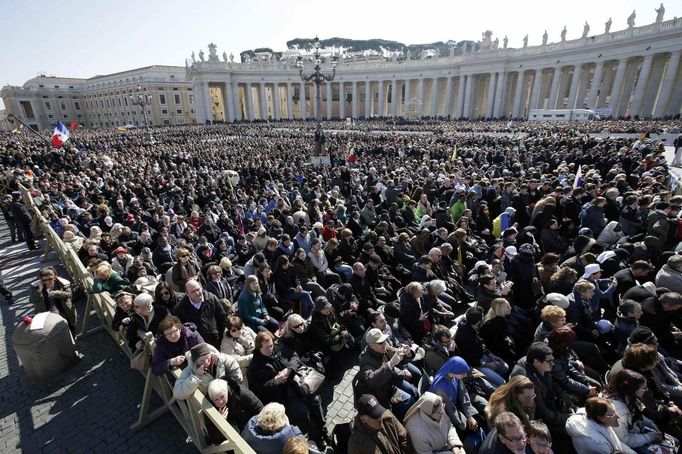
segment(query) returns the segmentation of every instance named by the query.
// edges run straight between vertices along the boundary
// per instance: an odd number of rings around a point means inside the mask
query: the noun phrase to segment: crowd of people
[[[592,137],[575,124],[547,125],[495,122],[446,123],[452,134],[395,133],[402,126],[371,122],[382,133],[339,131],[326,135],[330,166],[310,165],[315,152],[312,128],[296,122],[275,127],[265,124],[180,126],[153,129],[154,143],[146,141],[141,131],[77,130],[63,149],[47,151],[39,137],[28,134],[0,134],[0,158],[9,191],[2,208],[14,241],[26,240],[28,248],[35,247],[20,199],[19,182],[28,189],[44,217],[94,275],[93,292],[108,292],[117,304],[112,329],[120,331],[132,351],[142,350],[145,331],[157,336],[151,366],[154,374],[168,375],[180,400],[200,389],[258,453],[346,451],[353,453],[676,453],[682,436],[682,219],[682,201],[658,140],[636,137]],[[353,379],[355,418],[330,433],[319,389],[339,378],[348,359],[359,368]],[[68,282],[52,268],[42,269],[32,300],[37,310],[59,312],[75,332],[77,321]],[[599,130],[682,130],[680,121],[631,123],[600,121]],[[222,436],[209,425],[209,438],[218,443]],[[183,370],[177,380],[170,373],[175,367]]]

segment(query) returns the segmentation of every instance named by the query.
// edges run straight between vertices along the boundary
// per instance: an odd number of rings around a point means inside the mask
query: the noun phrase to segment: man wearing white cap
[[[597,314],[597,319],[601,318],[600,309],[600,301],[603,299],[607,299],[608,303],[606,308],[610,309],[615,315],[615,310],[611,301],[611,297],[617,286],[617,281],[615,278],[607,279],[600,279],[601,273],[602,271],[598,263],[586,265],[584,273],[581,278],[586,280],[595,286],[594,294],[590,301],[591,309],[593,313]]]

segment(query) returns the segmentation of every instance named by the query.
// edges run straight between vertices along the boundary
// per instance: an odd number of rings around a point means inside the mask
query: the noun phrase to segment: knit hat
[[[653,344],[657,342],[656,337],[650,328],[645,326],[637,326],[631,333],[628,339],[630,344],[638,343]]]
[[[315,299],[315,310],[316,310],[320,311],[325,309],[332,308],[333,306],[325,296],[320,296]]]
[[[547,302],[555,306],[565,309],[569,307],[570,303],[568,299],[565,295],[558,293],[548,293],[546,297]]]
[[[194,364],[201,357],[207,355],[211,353],[211,349],[207,343],[200,343],[191,348],[190,353],[191,351],[191,357]]]

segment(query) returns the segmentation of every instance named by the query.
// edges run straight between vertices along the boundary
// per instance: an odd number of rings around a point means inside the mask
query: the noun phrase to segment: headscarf
[[[437,403],[444,405],[441,397],[431,392],[425,392],[407,412],[404,421],[406,426],[410,425],[414,429],[417,427],[423,440],[428,440],[433,448],[446,448],[448,445],[448,436],[452,426],[450,420],[446,415],[442,415],[439,420],[433,419],[434,407]],[[411,418],[416,418],[416,420],[410,423]]]
[[[435,375],[434,380],[429,389],[430,391],[435,393],[438,390],[442,390],[448,397],[451,401],[455,401],[457,397],[458,391],[457,378],[450,379],[447,375],[450,373],[457,374],[465,374],[469,372],[469,367],[465,360],[458,356],[454,356],[445,362]]]
[[[431,392],[427,391],[410,407],[406,414],[404,418],[405,424],[412,417],[421,413],[425,416],[430,417],[434,413],[433,409],[438,401],[442,401],[441,397]]]

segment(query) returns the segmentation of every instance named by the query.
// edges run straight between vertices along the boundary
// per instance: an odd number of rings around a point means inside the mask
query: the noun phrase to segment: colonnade
[[[363,79],[337,75],[337,80],[321,83],[321,118],[403,117],[510,118],[526,117],[531,109],[558,109],[589,108],[614,116],[662,117],[679,113],[682,105],[682,73],[680,65],[681,50],[672,52],[644,54],[640,56],[617,59],[604,56],[596,61],[561,63],[550,66],[524,65],[511,71],[503,67],[485,72],[460,68],[447,74],[393,75],[389,78],[375,78],[368,74]],[[201,82],[200,89],[205,93],[211,91],[214,102],[204,105],[206,118],[218,120],[315,119],[315,84],[289,80],[282,82],[273,80],[241,81],[234,75],[227,82]],[[217,92],[222,102],[215,102]]]

